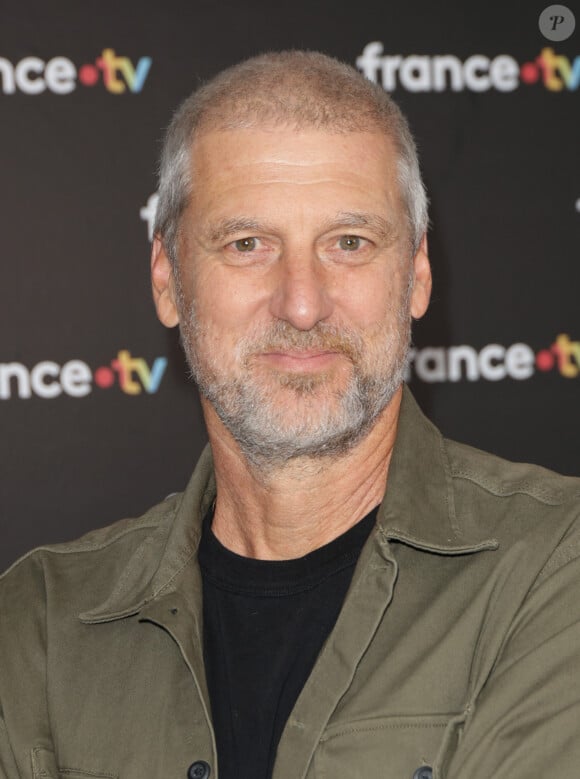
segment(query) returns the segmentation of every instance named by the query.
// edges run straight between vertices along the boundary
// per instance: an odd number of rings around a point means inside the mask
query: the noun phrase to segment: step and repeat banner
[[[431,310],[416,327],[408,379],[423,408],[447,435],[514,459],[527,460],[571,474],[580,474],[580,262],[580,172],[578,160],[580,72],[580,11],[576,2],[550,8],[546,2],[466,3],[407,0],[403,3],[298,0],[276,5],[265,1],[184,0],[86,4],[77,1],[15,3],[4,1],[0,10],[1,297],[0,302],[0,569],[33,545],[66,540],[127,515],[136,515],[184,485],[206,440],[201,413],[174,331],[166,331],[155,319],[148,277],[150,240],[156,200],[155,170],[162,134],[176,105],[197,85],[226,66],[266,49],[315,48],[351,63],[394,95],[410,119],[419,147],[430,200],[429,242],[435,283]]]

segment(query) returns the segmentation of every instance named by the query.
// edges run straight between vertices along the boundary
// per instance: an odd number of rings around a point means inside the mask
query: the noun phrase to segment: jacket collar
[[[164,596],[180,591],[183,597],[195,599],[183,584],[183,578],[191,578],[191,560],[196,557],[203,519],[216,496],[216,489],[211,450],[207,445],[184,492],[170,497],[163,504],[151,510],[159,515],[158,523],[154,530],[134,552],[115,584],[109,597],[95,608],[80,614],[81,621],[88,623],[106,622],[135,614],[152,602],[157,602]],[[191,602],[191,608],[193,612],[199,610],[199,603]]]
[[[421,412],[409,389],[404,387],[396,441],[389,469],[387,491],[378,513],[377,523],[383,537],[425,550],[445,554],[459,554],[497,548],[497,541],[479,534],[476,523],[465,525],[455,512],[453,480],[443,437]],[[183,597],[182,577],[197,553],[203,518],[215,498],[216,490],[211,453],[209,446],[203,452],[190,481],[183,494],[169,500],[161,522],[153,532],[135,551],[108,598],[97,607],[78,616],[83,622],[92,623],[109,621],[138,613],[148,604],[179,589]]]
[[[421,412],[410,390],[405,385],[403,396],[395,446],[389,468],[387,489],[376,520],[384,535],[390,539],[397,540],[420,549],[447,554],[457,554],[497,548],[497,541],[482,533],[478,523],[467,522],[456,514],[454,480],[447,452],[447,443],[439,431]]]

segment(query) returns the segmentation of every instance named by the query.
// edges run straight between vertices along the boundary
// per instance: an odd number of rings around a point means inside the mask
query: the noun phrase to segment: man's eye
[[[361,240],[358,236],[344,235],[339,240],[339,245],[341,250],[348,251],[354,251],[358,250],[361,246]]]
[[[254,250],[257,246],[257,242],[256,238],[249,237],[247,238],[240,239],[234,242],[234,245],[237,251],[242,252],[250,252]]]

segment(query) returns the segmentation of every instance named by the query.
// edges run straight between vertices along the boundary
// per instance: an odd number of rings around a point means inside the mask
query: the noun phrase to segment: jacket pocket
[[[96,771],[74,767],[58,767],[54,752],[50,749],[38,747],[39,748],[33,748],[31,752],[33,779],[118,779],[116,774]]]
[[[453,750],[458,721],[463,720],[463,715],[444,714],[420,716],[382,717],[329,726],[324,734],[314,755],[312,779],[336,779],[337,775],[351,779],[412,779],[418,768],[431,767],[433,779],[445,779],[439,764],[446,762],[447,753]]]

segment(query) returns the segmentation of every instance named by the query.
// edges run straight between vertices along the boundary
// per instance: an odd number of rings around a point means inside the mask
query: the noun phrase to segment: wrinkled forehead
[[[340,154],[350,151],[359,143],[361,150],[370,143],[374,149],[380,146],[392,160],[396,159],[398,150],[390,133],[379,127],[375,127],[351,130],[347,132],[334,130],[328,127],[304,126],[296,126],[292,124],[268,123],[264,122],[248,126],[234,127],[210,127],[195,133],[190,146],[190,158],[192,162],[198,157],[210,152],[219,157],[222,149],[229,151],[235,147],[237,152],[244,153],[249,150],[254,155],[258,143],[264,152],[274,150],[278,153],[285,149],[288,154],[296,158],[303,157],[305,161],[314,161],[318,157],[324,157],[326,150]]]
[[[397,150],[391,136],[377,130],[337,133],[324,128],[296,128],[291,126],[262,124],[254,127],[225,130],[214,129],[198,134],[192,144],[189,163],[191,184],[190,204],[205,205],[210,198],[217,203],[236,187],[244,195],[244,186],[248,186],[248,194],[261,184],[272,187],[276,184],[285,185],[290,198],[306,198],[309,184],[325,196],[324,181],[330,187],[335,184],[337,192],[342,186],[346,193],[357,188],[370,197],[385,198],[388,203],[404,208],[400,192]],[[348,210],[349,206],[346,202],[343,207]]]

